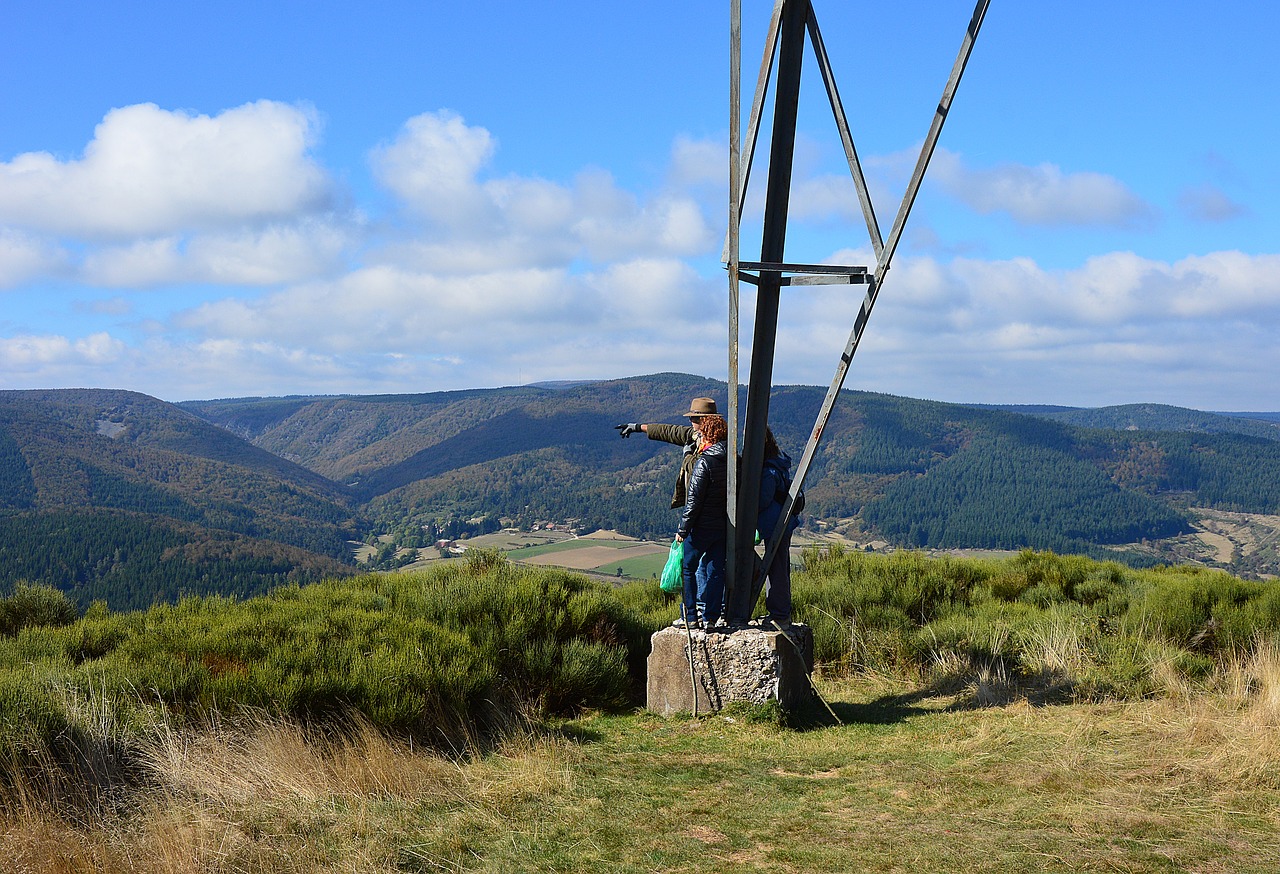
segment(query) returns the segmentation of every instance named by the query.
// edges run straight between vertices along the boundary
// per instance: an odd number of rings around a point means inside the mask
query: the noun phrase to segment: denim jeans
[[[694,528],[684,540],[684,564],[683,591],[685,614],[689,619],[701,618],[704,622],[711,623],[720,618],[723,608],[726,559],[726,536],[724,530],[712,531]]]
[[[790,620],[792,611],[791,598],[791,586],[790,547],[793,533],[789,530],[781,541],[768,570],[765,586],[765,607],[768,617],[777,621]]]

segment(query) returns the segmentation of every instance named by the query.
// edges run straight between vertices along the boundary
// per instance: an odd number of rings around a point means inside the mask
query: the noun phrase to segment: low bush
[[[1207,683],[1231,658],[1280,633],[1280,584],[1248,581],[1202,568],[1131,569],[1115,563],[1027,550],[1010,559],[983,561],[898,552],[885,557],[835,548],[809,549],[793,586],[796,616],[813,626],[816,658],[829,671],[891,673],[910,681],[951,686],[984,672],[998,671],[1029,694],[1135,698],[1158,693],[1175,676],[1188,683]]]
[[[77,620],[79,613],[73,602],[60,590],[47,586],[18,583],[9,597],[0,598],[0,635],[12,635],[24,628],[36,626],[62,626]]]
[[[64,625],[21,623],[21,631],[0,639],[0,746],[18,757],[7,770],[47,770],[50,758],[74,769],[112,757],[127,759],[128,747],[155,725],[205,720],[212,714],[265,713],[320,727],[359,721],[451,751],[477,748],[528,721],[587,709],[628,706],[639,683],[631,674],[652,630],[607,586],[565,571],[516,568],[501,559],[488,559],[416,574],[374,575],[279,590],[244,602],[218,597],[192,598],[142,611],[115,614],[92,608],[84,618]]]

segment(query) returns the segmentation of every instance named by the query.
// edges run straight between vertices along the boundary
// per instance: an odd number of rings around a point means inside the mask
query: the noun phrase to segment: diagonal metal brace
[[[787,530],[795,501],[801,489],[842,387],[895,252],[941,132],[989,5],[989,0],[978,0],[959,52],[933,118],[930,128],[888,238],[879,255],[876,269],[868,284],[868,288],[835,374],[799,463],[775,530],[770,536],[763,560],[764,567],[768,568]],[[754,581],[749,609],[753,608],[765,581],[762,577]]]

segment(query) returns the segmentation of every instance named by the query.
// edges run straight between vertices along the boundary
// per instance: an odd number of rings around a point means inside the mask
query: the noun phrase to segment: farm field
[[[531,564],[561,567],[574,570],[590,571],[632,579],[648,579],[657,574],[665,562],[668,551],[668,546],[625,537],[612,532],[599,531],[583,537],[508,551],[506,556],[513,560]]]

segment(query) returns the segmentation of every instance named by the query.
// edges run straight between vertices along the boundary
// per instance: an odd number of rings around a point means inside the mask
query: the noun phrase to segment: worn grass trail
[[[569,727],[579,735],[570,789],[532,802],[503,838],[468,848],[478,868],[497,871],[528,863],[528,870],[847,871],[1124,871],[1272,872],[1280,868],[1280,850],[1272,839],[1280,825],[1280,788],[1273,765],[1253,761],[1247,748],[1223,758],[1223,745],[1231,742],[1233,714],[1172,702],[1034,708],[1024,704],[992,709],[950,711],[939,701],[908,703],[890,698],[876,703],[837,703],[837,711],[849,725],[799,731],[723,718],[669,721],[649,716],[585,721]],[[1254,763],[1269,771],[1266,780],[1241,776]]]

